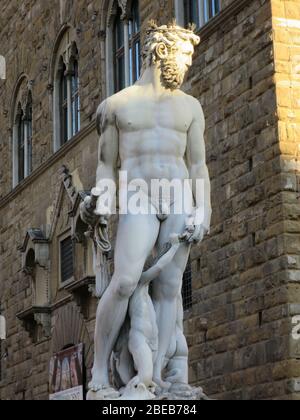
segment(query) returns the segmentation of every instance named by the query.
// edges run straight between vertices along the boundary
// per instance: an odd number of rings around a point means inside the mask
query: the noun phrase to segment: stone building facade
[[[185,329],[190,349],[190,382],[202,386],[209,396],[219,399],[300,399],[300,339],[292,335],[293,323],[300,314],[300,227],[298,141],[300,134],[300,6],[297,0],[221,0],[220,11],[216,5],[199,20],[201,43],[196,52],[193,66],[184,87],[185,91],[200,99],[205,113],[207,158],[212,183],[213,221],[210,235],[200,246],[193,248],[191,258],[193,286],[192,305],[185,313]],[[92,251],[78,213],[79,203],[95,182],[98,140],[95,125],[95,114],[98,104],[116,89],[116,65],[124,72],[124,83],[131,83],[133,63],[127,51],[112,58],[114,21],[119,17],[129,24],[129,42],[138,42],[132,32],[132,1],[120,1],[120,10],[114,0],[1,1],[0,32],[0,54],[6,59],[6,80],[0,80],[0,308],[7,324],[7,338],[1,342],[0,399],[49,399],[49,366],[51,357],[72,345],[84,344],[84,383],[89,379],[92,360],[96,299],[93,295]],[[138,5],[140,39],[150,18],[164,24],[175,17],[184,25],[188,4],[182,0],[139,0]],[[66,82],[65,96],[59,97],[59,85]],[[74,264],[67,258],[70,245],[74,256]],[[116,219],[111,222],[111,236],[114,236]],[[76,108],[77,95],[80,99],[80,107]]]

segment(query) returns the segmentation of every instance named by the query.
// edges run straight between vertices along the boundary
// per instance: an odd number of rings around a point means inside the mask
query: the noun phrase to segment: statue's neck
[[[163,86],[161,76],[161,71],[159,65],[154,65],[147,67],[143,72],[141,77],[137,83],[138,85],[145,86],[151,86],[155,93],[159,94],[164,93],[168,91],[169,93],[169,90]]]

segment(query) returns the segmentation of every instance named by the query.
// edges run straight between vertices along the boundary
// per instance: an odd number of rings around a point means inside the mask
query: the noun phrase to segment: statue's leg
[[[183,328],[183,307],[182,300],[181,291],[179,292],[177,303],[177,318],[175,335],[176,339],[176,351],[170,359],[167,366],[166,377],[166,381],[173,383],[188,384],[188,348],[186,339],[184,335]]]
[[[130,334],[129,349],[133,357],[138,376],[135,379],[137,383],[135,384],[141,383],[145,384],[148,388],[153,387],[153,355],[149,345],[145,336],[142,332],[138,331],[132,331]]]
[[[92,391],[97,391],[110,386],[108,370],[109,364],[109,359],[125,318],[128,306],[129,299],[133,293],[138,283],[146,260],[156,242],[159,230],[159,223],[157,219],[154,215],[132,215],[121,215],[119,223],[115,249],[115,272],[108,288],[101,299],[97,310],[95,336],[95,352],[94,365],[92,373],[93,377],[89,387]]]
[[[173,260],[163,271],[159,277],[153,284],[153,299],[156,312],[157,321],[159,332],[158,351],[155,363],[154,374],[154,382],[160,382],[161,378],[161,373],[164,366],[164,362],[171,342],[172,336],[174,335],[178,316],[178,296],[181,291],[183,274],[186,267],[191,247],[186,244],[182,244]],[[182,234],[186,226],[186,215],[170,215],[168,219],[162,223],[158,245],[161,248],[167,241],[172,233]]]

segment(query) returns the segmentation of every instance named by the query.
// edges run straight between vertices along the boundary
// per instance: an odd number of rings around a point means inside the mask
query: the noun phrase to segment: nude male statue
[[[191,64],[194,47],[201,41],[192,30],[186,30],[173,24],[159,27],[152,22],[146,33],[143,55],[144,65],[142,75],[136,84],[105,100],[100,106],[97,113],[97,126],[100,134],[99,159],[97,174],[97,186],[101,188],[101,180],[109,179],[117,183],[119,166],[128,175],[128,182],[140,178],[149,186],[149,190],[144,192],[152,211],[134,215],[129,209],[127,214],[120,214],[115,250],[115,271],[111,281],[100,301],[96,316],[95,355],[92,380],[89,386],[91,391],[112,390],[109,375],[109,360],[127,314],[129,301],[141,278],[146,261],[153,249],[161,250],[168,241],[171,235],[184,233],[186,241],[181,244],[171,263],[164,268],[152,285],[153,291],[152,297],[154,305],[158,330],[158,346],[154,364],[153,383],[163,383],[162,371],[165,367],[168,352],[178,324],[178,304],[181,291],[183,274],[188,260],[191,244],[200,242],[209,230],[211,216],[210,183],[205,157],[204,128],[205,124],[202,108],[198,101],[180,90],[186,73]],[[174,197],[152,197],[149,193],[152,179],[179,180],[183,183],[189,178],[193,181],[184,199],[184,210],[179,214],[173,211],[177,203]],[[94,224],[100,215],[108,218],[109,214],[101,214],[101,203],[96,212],[90,210],[90,198],[86,198],[81,208],[81,217],[89,224]],[[188,385],[187,372],[187,361],[184,370],[176,369],[176,361],[170,361],[177,383]],[[204,199],[198,199],[195,189],[197,178],[204,181]],[[192,228],[186,229],[187,219],[193,215]]]

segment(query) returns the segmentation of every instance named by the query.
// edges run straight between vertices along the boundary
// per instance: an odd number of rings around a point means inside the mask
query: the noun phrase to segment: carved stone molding
[[[118,0],[118,3],[122,11],[122,19],[126,19],[124,18],[128,17],[127,14],[127,8],[128,0]]]
[[[69,172],[68,168],[64,165],[63,165],[60,171],[62,181],[64,185],[66,191],[73,205],[74,205],[76,198],[76,190],[72,182],[72,177]]]
[[[118,5],[116,0],[111,0],[109,4],[107,15],[107,27],[110,27],[113,23],[114,19],[117,14],[117,7]]]
[[[73,282],[64,288],[68,291],[68,292],[72,294],[81,314],[82,314],[85,319],[89,319],[89,310],[88,312],[89,305],[89,301],[91,297],[95,297],[94,290],[95,292],[95,277],[86,277],[80,280]]]
[[[49,244],[42,231],[38,227],[33,229],[29,229],[26,233],[23,243],[18,249],[22,254],[22,269],[26,271],[26,268],[33,268],[28,266],[28,252],[33,249],[35,256],[34,263],[39,265],[41,267],[48,269],[49,267]]]
[[[37,306],[33,306],[21,312],[16,315],[18,319],[22,322],[23,326],[28,333],[30,337],[34,343],[38,342],[41,338],[49,338],[51,335],[51,308],[48,306],[43,306],[41,307]]]

